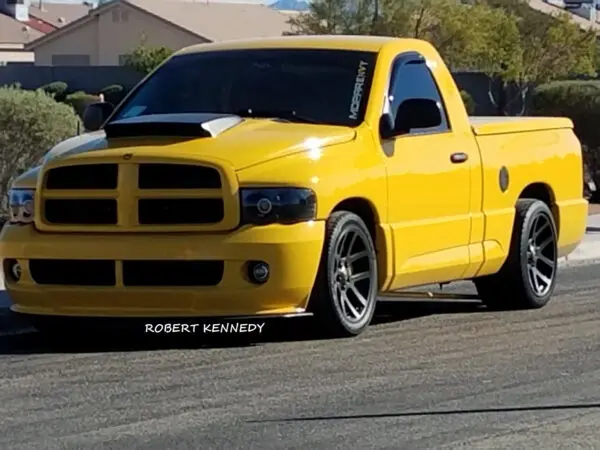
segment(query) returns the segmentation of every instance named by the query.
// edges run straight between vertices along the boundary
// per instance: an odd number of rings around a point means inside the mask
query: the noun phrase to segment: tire
[[[502,310],[537,309],[546,305],[550,300],[555,288],[558,260],[557,253],[557,230],[552,212],[546,204],[538,200],[530,199],[521,199],[517,201],[515,218],[508,257],[504,264],[498,273],[473,280],[482,301],[489,309]],[[532,244],[537,249],[533,252]]]
[[[359,335],[368,327],[374,315],[378,292],[378,275],[376,253],[372,237],[362,219],[354,213],[343,211],[333,212],[327,222],[323,251],[316,279],[309,302],[309,311],[313,313],[318,327],[318,335],[326,337],[351,337]]]

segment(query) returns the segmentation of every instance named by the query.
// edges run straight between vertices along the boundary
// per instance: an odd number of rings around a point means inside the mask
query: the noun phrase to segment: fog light
[[[19,281],[21,277],[22,271],[20,264],[17,261],[12,267],[12,274],[16,281]]]
[[[3,261],[3,266],[5,276],[8,280],[14,282],[18,282],[22,275],[22,269],[20,265],[17,260],[13,259],[7,259]]]
[[[248,275],[251,282],[258,284],[263,284],[268,281],[270,274],[269,264],[259,261],[253,261],[248,263]]]

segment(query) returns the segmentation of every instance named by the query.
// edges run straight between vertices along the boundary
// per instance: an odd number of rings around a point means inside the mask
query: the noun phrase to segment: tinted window
[[[436,101],[439,105],[442,115],[442,125],[432,131],[441,131],[449,129],[442,99],[435,81],[429,69],[424,61],[413,61],[406,63],[401,63],[395,66],[392,72],[390,97],[391,97],[390,107],[393,118],[399,105],[404,101],[408,99],[427,99]],[[419,132],[423,130],[413,130]]]
[[[362,122],[368,100],[376,54],[372,53],[351,51],[289,49],[261,49],[206,52],[176,56],[163,66],[143,84],[139,86],[125,104],[121,106],[115,115],[115,119],[151,114],[170,113],[198,113],[203,112],[239,114],[243,111],[253,110],[258,115],[266,111],[284,111],[322,123],[338,125],[355,126]]]

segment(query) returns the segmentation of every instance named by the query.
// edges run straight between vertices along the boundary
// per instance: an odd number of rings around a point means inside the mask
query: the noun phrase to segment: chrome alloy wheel
[[[355,226],[350,226],[344,230],[343,234],[339,239],[334,251],[331,278],[334,289],[334,298],[346,320],[352,323],[361,321],[369,310],[369,305],[373,285],[377,283],[374,267],[376,263],[370,256],[363,231]]]
[[[556,238],[549,218],[544,214],[539,214],[534,220],[528,236],[526,258],[527,256],[527,270],[529,283],[535,294],[541,297],[547,294],[551,288],[556,274],[557,259],[556,248]]]

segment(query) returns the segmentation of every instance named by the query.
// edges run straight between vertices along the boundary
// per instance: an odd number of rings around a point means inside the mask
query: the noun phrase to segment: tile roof
[[[120,0],[181,27],[194,34],[204,37],[213,42],[256,37],[267,37],[280,36],[291,29],[288,23],[289,16],[281,13],[265,5],[255,4],[229,3],[218,3],[206,1],[174,0]]]
[[[29,20],[24,22],[19,21],[8,15],[0,12],[0,44],[4,43],[9,44],[25,44],[37,39],[86,15],[89,10],[88,6],[75,4],[54,4],[46,3],[41,10],[37,5],[31,5],[29,9]]]
[[[50,33],[58,28],[46,22],[36,18],[30,16],[29,20],[22,22],[35,30],[45,34]]]
[[[0,46],[3,44],[26,44],[44,35],[44,33],[37,30],[33,27],[25,23],[17,21],[13,17],[0,13]]]
[[[55,27],[59,28],[68,24],[88,14],[89,10],[88,6],[81,4],[69,4],[43,3],[41,11],[38,4],[32,4],[29,9],[29,15],[34,18],[39,19],[50,24]]]

